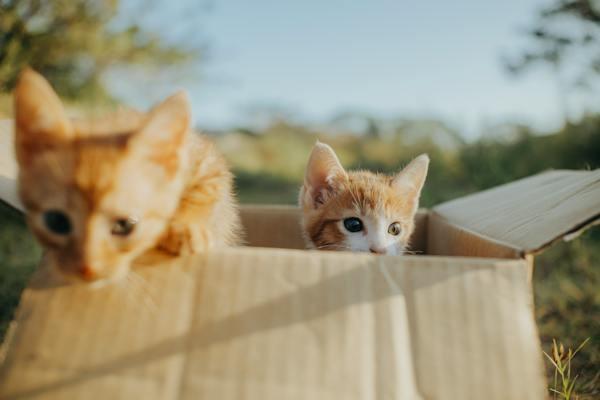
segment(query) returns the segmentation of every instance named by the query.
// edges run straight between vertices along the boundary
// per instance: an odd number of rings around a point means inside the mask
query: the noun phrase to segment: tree
[[[532,41],[532,46],[516,57],[506,60],[506,65],[509,71],[516,74],[520,74],[535,65],[545,64],[551,66],[557,80],[558,89],[566,119],[568,113],[566,101],[568,91],[575,89],[590,89],[595,85],[600,74],[600,0],[554,0],[552,4],[540,10],[533,28],[526,31],[526,35]]]
[[[27,64],[47,77],[62,96],[81,99],[87,97],[98,99],[107,99],[111,97],[102,83],[102,76],[110,67],[128,65],[151,65],[160,66],[186,62],[199,56],[199,51],[174,44],[167,44],[157,33],[149,31],[137,23],[115,24],[119,9],[119,0],[0,0],[0,90],[10,90],[14,85],[19,72]]]

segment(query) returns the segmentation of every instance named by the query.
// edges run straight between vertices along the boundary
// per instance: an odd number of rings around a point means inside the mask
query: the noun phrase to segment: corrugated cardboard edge
[[[436,211],[432,210],[429,215],[429,221],[436,221],[432,223],[441,223],[452,227],[456,230],[461,232],[478,241],[484,240],[490,243],[495,243],[500,251],[506,249],[507,258],[526,258],[527,255],[538,255],[556,243],[562,241],[568,242],[576,239],[584,232],[593,226],[600,225],[600,213],[583,222],[576,225],[564,233],[533,249],[521,249],[509,243],[502,241],[452,222]],[[430,249],[431,242],[429,238],[428,243],[428,249]],[[431,232],[431,226],[432,222],[430,222],[428,232]],[[496,255],[495,257],[503,258],[502,256]]]
[[[490,257],[502,259],[525,258],[525,252],[522,250],[509,244],[481,234],[454,223],[438,213],[432,210],[429,214],[428,225],[428,241],[427,247],[430,254],[437,255],[462,256],[475,257]],[[468,248],[465,248],[464,244],[468,244]]]
[[[562,241],[568,242],[573,240],[580,236],[584,232],[588,229],[592,227],[600,224],[600,213],[599,213],[580,223],[575,225],[575,226],[561,235],[556,237],[553,239],[534,249],[526,251],[527,254],[536,255],[542,252],[557,242]]]

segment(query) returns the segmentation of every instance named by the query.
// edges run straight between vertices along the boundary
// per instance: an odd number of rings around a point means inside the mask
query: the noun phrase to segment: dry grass
[[[573,351],[571,347],[565,350],[563,343],[557,343],[557,341],[553,340],[551,355],[545,352],[544,355],[554,368],[554,374],[553,385],[549,390],[553,395],[553,399],[576,400],[580,398],[574,391],[576,382],[579,377],[579,374],[572,375],[572,361],[579,352],[588,342],[591,338],[587,338],[579,345],[577,349]]]

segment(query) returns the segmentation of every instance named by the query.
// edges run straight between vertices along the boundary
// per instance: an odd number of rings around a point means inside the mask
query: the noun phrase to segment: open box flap
[[[18,198],[16,182],[17,174],[17,166],[14,156],[13,133],[13,120],[0,120],[0,201],[7,203],[10,206],[18,210],[23,211],[23,206]]]
[[[24,292],[0,371],[0,398],[5,399],[187,399],[299,399],[545,399],[545,388],[541,353],[532,311],[531,290],[525,279],[525,260],[500,260],[476,258],[404,257],[377,257],[365,254],[251,248],[241,248],[199,256],[167,260],[150,267],[138,266],[128,282],[96,288],[85,285],[53,286],[44,276],[36,278]]]
[[[447,221],[461,228],[481,235],[520,250],[526,254],[539,252],[560,238],[571,239],[588,227],[598,222],[600,218],[600,169],[592,171],[555,170],[546,172],[447,202],[433,208],[433,212]]]

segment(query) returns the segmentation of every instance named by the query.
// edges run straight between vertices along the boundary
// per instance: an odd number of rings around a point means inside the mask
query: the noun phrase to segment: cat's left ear
[[[25,164],[36,155],[38,150],[53,146],[58,143],[69,141],[74,137],[74,131],[59,98],[50,85],[41,75],[31,69],[27,68],[20,75],[14,93],[15,135],[16,154],[19,163]]]
[[[397,192],[407,203],[411,208],[411,212],[415,214],[418,208],[421,191],[424,185],[430,160],[427,154],[421,154],[413,160],[401,171],[392,179],[391,185]]]
[[[337,188],[341,182],[347,180],[347,174],[332,148],[328,145],[317,141],[311,153],[306,169],[303,189],[300,200],[301,206],[310,204],[313,208],[317,208],[325,202]]]
[[[148,114],[145,122],[141,128],[133,137],[133,146],[143,150],[144,154],[148,154],[153,158],[160,159],[170,155],[175,156],[184,143],[190,127],[191,115],[189,101],[186,93],[181,90],[154,107]]]

